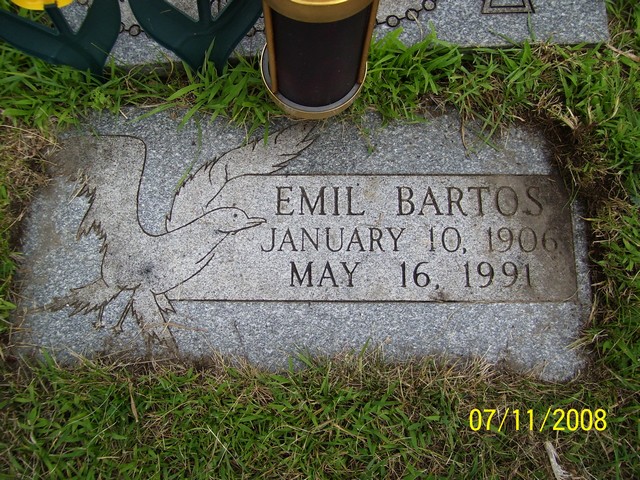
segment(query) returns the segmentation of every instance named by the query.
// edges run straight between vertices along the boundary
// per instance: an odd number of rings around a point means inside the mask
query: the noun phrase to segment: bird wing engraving
[[[248,175],[269,175],[283,168],[315,140],[308,137],[312,128],[311,122],[302,122],[287,128],[269,137],[265,140],[260,139],[230,151],[218,158],[206,163],[185,181],[175,196],[170,213],[167,217],[166,224],[167,231],[172,231],[189,222],[220,206],[216,200],[219,193],[228,183],[237,178]]]

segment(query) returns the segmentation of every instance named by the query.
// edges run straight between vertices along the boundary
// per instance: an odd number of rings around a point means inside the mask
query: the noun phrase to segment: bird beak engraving
[[[264,223],[266,223],[266,219],[259,217],[250,217],[246,219],[245,224],[243,227],[231,233],[234,235],[238,232],[247,229],[255,227],[260,225]]]
[[[261,217],[251,217],[247,219],[247,222],[248,228],[254,227],[260,225],[264,223],[266,223],[266,219]]]

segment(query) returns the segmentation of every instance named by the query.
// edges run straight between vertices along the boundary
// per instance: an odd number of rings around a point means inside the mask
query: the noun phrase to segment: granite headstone
[[[571,348],[590,312],[590,293],[584,229],[577,204],[552,166],[552,148],[540,131],[525,126],[513,127],[490,147],[453,113],[438,115],[421,124],[393,123],[385,126],[372,114],[357,125],[336,119],[322,123],[279,121],[248,139],[241,128],[202,119],[178,126],[184,112],[168,112],[138,121],[108,116],[90,118],[87,129],[61,138],[62,149],[52,158],[56,173],[50,184],[36,195],[23,237],[22,300],[18,313],[20,353],[37,353],[44,347],[63,363],[78,354],[158,355],[179,353],[183,358],[203,359],[215,352],[242,357],[268,368],[282,367],[298,351],[327,354],[380,346],[392,360],[427,355],[476,356],[557,381],[572,377],[582,366],[581,352]]]
[[[416,43],[435,30],[438,39],[465,47],[476,46],[502,46],[527,40],[565,44],[594,43],[608,40],[607,18],[604,0],[380,0],[374,37],[379,38],[393,30],[402,29],[401,40],[408,44]],[[116,64],[126,66],[155,63],[165,63],[178,57],[151,40],[138,24],[126,0],[121,0],[122,22],[120,35],[112,51],[112,55]],[[265,43],[264,24],[261,18],[239,45],[236,54],[249,56],[260,54]],[[73,26],[78,27],[86,14],[86,9],[91,0],[81,0],[62,10]],[[167,0],[195,19],[198,13],[195,0]],[[217,14],[227,3],[223,0],[213,0],[212,13]]]

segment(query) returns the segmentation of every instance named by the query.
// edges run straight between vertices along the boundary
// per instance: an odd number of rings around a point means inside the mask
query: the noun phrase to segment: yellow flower
[[[12,2],[23,8],[31,10],[44,10],[45,6],[54,6],[63,7],[68,5],[74,1],[72,0],[12,0]]]

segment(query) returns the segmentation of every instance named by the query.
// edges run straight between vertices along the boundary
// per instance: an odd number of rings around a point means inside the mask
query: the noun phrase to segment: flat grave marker
[[[69,134],[53,160],[59,172],[37,196],[25,231],[23,249],[20,353],[35,354],[46,348],[61,362],[73,361],[75,354],[132,356],[178,354],[185,358],[204,359],[216,352],[241,357],[271,369],[286,366],[289,357],[301,350],[325,355],[379,345],[392,360],[426,355],[477,356],[556,381],[572,377],[583,365],[582,353],[571,348],[591,310],[584,228],[576,205],[550,163],[552,147],[535,128],[512,127],[494,150],[467,129],[463,143],[458,116],[449,113],[431,118],[426,124],[381,124],[375,115],[367,116],[360,128],[336,119],[321,123],[280,121],[270,126],[266,139],[259,133],[247,143],[244,131],[221,122],[191,121],[180,131],[178,110],[135,122],[106,116],[88,120],[87,131]],[[128,111],[128,119],[142,112]]]
[[[504,46],[529,40],[563,44],[596,43],[608,40],[607,17],[604,0],[380,0],[374,36],[379,37],[398,28],[402,29],[401,40],[408,44],[416,43],[435,29],[438,39],[465,47],[480,46]],[[126,0],[121,0],[122,22],[120,35],[112,52],[117,65],[133,65],[164,62],[176,59],[175,55],[157,44],[146,35],[135,19]],[[264,25],[261,17],[237,48],[237,55],[259,55],[265,43]],[[89,0],[81,0],[62,10],[72,24],[78,26],[84,17]],[[197,17],[196,0],[168,0],[193,18]],[[217,14],[227,2],[220,0],[212,2],[212,13]]]

